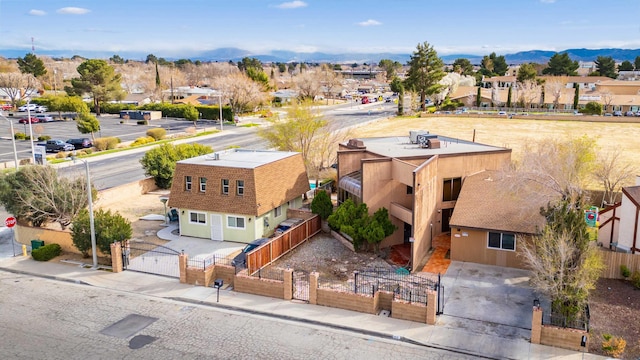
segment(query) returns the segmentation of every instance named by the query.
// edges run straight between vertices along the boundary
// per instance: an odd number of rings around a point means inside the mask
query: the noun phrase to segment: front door
[[[453,211],[453,207],[449,209],[442,209],[442,222],[441,220],[442,227],[441,232],[446,233],[450,232],[450,227],[449,222]]]
[[[211,240],[222,241],[223,239],[222,215],[218,214],[211,214]]]
[[[410,239],[412,231],[412,225],[410,224],[404,223],[404,243],[410,243]]]

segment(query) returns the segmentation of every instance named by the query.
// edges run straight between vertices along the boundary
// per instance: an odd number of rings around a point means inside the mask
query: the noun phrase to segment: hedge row
[[[54,243],[48,244],[44,246],[37,249],[32,250],[32,256],[34,260],[41,261],[48,261],[60,255],[62,251],[60,245]]]
[[[163,117],[187,118],[186,114],[194,106],[185,104],[155,103],[138,106],[132,104],[114,103],[105,103],[101,105],[101,113],[118,114],[123,110],[138,110],[161,111]],[[220,116],[219,105],[200,105],[195,107],[201,118],[211,120],[218,120]],[[223,106],[222,111],[222,116],[225,121],[232,121],[233,117],[233,114],[230,106]]]

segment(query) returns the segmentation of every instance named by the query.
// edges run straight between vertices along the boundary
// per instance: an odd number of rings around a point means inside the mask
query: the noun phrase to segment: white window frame
[[[192,224],[202,225],[206,225],[206,222],[207,214],[205,213],[193,211],[189,211],[189,223]],[[196,216],[197,214],[196,221],[193,221],[192,217],[195,213]],[[200,221],[201,219],[202,217],[202,221]]]
[[[224,195],[228,195],[229,193],[230,182],[229,179],[221,179],[221,193]],[[225,182],[226,180],[226,184],[225,186]]]
[[[274,217],[276,218],[281,216],[282,214],[282,206],[282,205],[275,208],[274,209]]]
[[[206,188],[207,178],[203,177],[200,177],[199,180],[199,184],[200,192],[206,192]]]
[[[239,196],[243,196],[244,194],[244,190],[245,186],[244,184],[244,180],[236,180],[236,194]]]
[[[227,223],[226,221],[227,228],[236,229],[242,229],[242,230],[246,229],[246,218],[241,216],[239,216],[227,215]],[[242,219],[242,225],[241,227],[237,226],[237,221],[238,219]],[[230,224],[231,219],[235,219],[233,225]]]
[[[191,191],[192,189],[192,177],[190,176],[185,176],[185,191]]]
[[[504,232],[491,231],[487,233],[487,248],[489,249],[496,250],[511,251],[515,252],[517,247],[517,237],[516,235],[512,233]],[[500,236],[500,247],[493,247],[489,245],[489,242],[491,234],[499,234]],[[504,249],[503,240],[503,236],[505,235],[509,235],[513,236],[513,249],[505,248]]]

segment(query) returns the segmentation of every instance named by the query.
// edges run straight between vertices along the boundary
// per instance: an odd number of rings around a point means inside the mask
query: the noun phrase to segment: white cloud
[[[540,0],[541,3],[552,4],[550,3],[554,3],[557,1],[555,0]]]
[[[382,23],[378,21],[371,19],[365,21],[357,23],[360,26],[366,27],[367,26],[375,26],[382,25]]]
[[[282,9],[291,9],[303,7],[306,7],[308,4],[302,1],[296,0],[289,2],[285,2],[275,6],[276,7]]]
[[[46,12],[41,10],[33,9],[31,10],[30,10],[28,14],[34,16],[42,16],[46,15]]]
[[[89,9],[74,7],[65,7],[57,10],[56,12],[60,14],[61,14],[82,15],[90,12],[90,10]]]

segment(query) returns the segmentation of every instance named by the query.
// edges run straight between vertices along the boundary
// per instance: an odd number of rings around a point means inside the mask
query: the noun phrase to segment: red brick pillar
[[[122,252],[121,243],[117,242],[110,244],[111,252],[112,272],[114,273],[118,273],[123,271]]]
[[[317,305],[317,297],[318,283],[319,273],[315,272],[311,272],[309,276],[309,304]]]
[[[292,300],[293,296],[293,270],[291,269],[284,269],[283,272],[283,284],[284,288],[283,299],[286,300]]]
[[[533,309],[532,319],[531,334],[531,344],[541,344],[541,338],[542,320],[543,312],[542,308],[538,306],[534,306]]]

